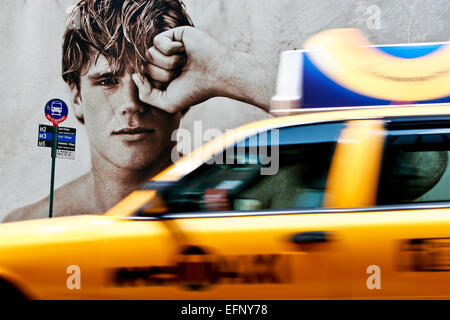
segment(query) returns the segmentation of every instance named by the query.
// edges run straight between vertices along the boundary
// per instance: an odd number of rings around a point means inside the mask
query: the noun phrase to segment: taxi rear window
[[[450,138],[450,120],[430,121],[416,121],[411,122],[405,121],[391,124],[388,128],[382,163],[377,201],[378,205],[404,204],[411,203],[446,202],[450,200],[450,170],[449,166]]]

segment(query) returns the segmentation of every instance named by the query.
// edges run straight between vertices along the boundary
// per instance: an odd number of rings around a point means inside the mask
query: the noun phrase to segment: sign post
[[[55,168],[56,160],[57,140],[58,130],[58,126],[57,124],[53,126],[52,147],[51,154],[52,162],[51,173],[50,194],[49,216],[49,218],[52,218],[53,208],[53,204],[54,184]]]
[[[66,104],[62,100],[58,99],[51,99],[45,106],[45,115],[48,120],[53,123],[52,144],[51,156],[52,160],[51,174],[50,193],[49,218],[52,218],[53,214],[53,202],[54,186],[55,166],[55,162],[57,153],[58,129],[58,124],[62,122],[67,119],[68,112],[68,108]]]

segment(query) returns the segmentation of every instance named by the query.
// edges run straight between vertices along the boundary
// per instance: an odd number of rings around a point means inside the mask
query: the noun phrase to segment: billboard
[[[78,1],[66,0],[19,1],[3,0],[0,27],[3,44],[0,48],[0,57],[3,62],[0,78],[0,94],[3,113],[0,129],[3,138],[0,155],[0,220],[12,212],[17,219],[40,217],[47,215],[50,164],[50,149],[36,147],[36,127],[45,121],[41,108],[50,98],[59,97],[68,103],[70,111],[64,125],[77,130],[77,150],[73,161],[59,159],[56,166],[55,216],[104,212],[132,190],[171,163],[169,151],[176,146],[182,154],[187,148],[177,145],[175,130],[180,127],[193,132],[196,123],[201,123],[204,131],[213,128],[222,132],[249,122],[269,117],[270,98],[274,95],[279,56],[282,51],[302,48],[304,41],[325,28],[358,27],[373,44],[448,41],[450,24],[447,0],[434,0],[432,6],[418,0],[409,1],[408,12],[396,2],[379,0],[375,6],[371,1],[328,1],[299,0],[277,1],[240,0],[132,1],[91,1],[80,6]],[[113,2],[124,8],[126,25],[117,29],[113,20],[93,21],[96,12],[114,12]],[[164,50],[164,36],[156,51],[153,39],[159,34],[185,25],[193,25],[195,31],[173,35],[174,43]],[[161,20],[162,29],[150,29],[151,21],[160,15],[165,18]],[[214,75],[227,75],[229,80],[213,87]],[[184,74],[186,64],[198,73]],[[225,53],[232,54],[227,62],[222,59]],[[92,34],[79,31],[94,30]]]

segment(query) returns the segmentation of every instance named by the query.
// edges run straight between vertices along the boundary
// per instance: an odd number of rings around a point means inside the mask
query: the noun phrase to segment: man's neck
[[[133,170],[120,168],[105,159],[94,150],[92,150],[92,160],[91,181],[94,191],[93,193],[95,205],[101,212],[105,212],[113,206],[119,201],[146,181],[172,164],[170,153],[164,154],[150,166],[141,170]]]

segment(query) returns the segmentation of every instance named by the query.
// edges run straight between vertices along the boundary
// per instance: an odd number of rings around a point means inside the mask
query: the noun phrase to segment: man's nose
[[[121,100],[120,109],[118,110],[121,115],[129,115],[138,113],[142,113],[146,111],[146,109],[142,102],[139,99],[139,94],[138,89],[133,80],[130,74],[126,74],[123,79],[121,93]]]

